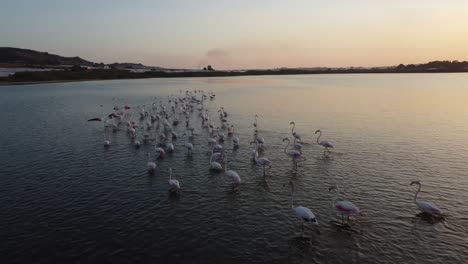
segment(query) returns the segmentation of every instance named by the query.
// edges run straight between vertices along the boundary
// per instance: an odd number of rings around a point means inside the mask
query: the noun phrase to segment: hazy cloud
[[[216,48],[214,49],[208,50],[206,54],[207,57],[216,58],[223,57],[227,57],[229,54],[230,53],[226,50],[218,48]]]

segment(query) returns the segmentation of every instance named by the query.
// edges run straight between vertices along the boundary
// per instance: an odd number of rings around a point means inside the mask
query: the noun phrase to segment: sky
[[[79,56],[90,61],[107,63],[120,62],[133,62],[171,68],[199,68],[210,64],[216,69],[239,69],[293,67],[310,67],[383,66],[427,62],[433,60],[468,60],[468,0],[462,0],[298,0],[258,0],[254,1],[234,0],[23,0],[0,0],[0,47],[15,47],[32,49],[67,56]]]

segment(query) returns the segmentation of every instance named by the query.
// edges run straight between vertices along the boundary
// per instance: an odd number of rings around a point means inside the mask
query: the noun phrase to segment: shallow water
[[[393,263],[460,263],[468,261],[468,163],[468,74],[362,74],[355,75],[262,76],[258,77],[156,79],[88,82],[0,87],[0,177],[0,254],[2,262],[71,263],[79,262],[138,263]],[[180,137],[175,143],[177,152],[158,163],[159,170],[153,177],[146,172],[146,153],[154,149],[151,144],[135,149],[124,131],[110,134],[111,148],[103,148],[103,129],[101,123],[85,122],[90,118],[103,115],[99,104],[110,110],[115,104],[136,106],[162,100],[185,89],[201,89],[217,93],[216,99],[206,104],[212,111],[212,119],[217,121],[216,109],[224,105],[243,145],[235,152],[229,141],[224,144],[229,151],[228,167],[237,171],[243,182],[236,191],[222,174],[208,171],[207,132],[201,129],[199,117],[194,114],[192,120],[195,125],[194,154],[189,158],[182,147],[186,140]],[[259,135],[267,140],[265,153],[273,162],[273,167],[265,178],[250,160],[248,142],[252,139],[254,114],[259,114]],[[333,195],[327,192],[330,184],[338,184],[342,199],[351,200],[364,214],[351,222],[351,228],[343,227],[332,207]],[[296,121],[296,129],[306,143],[304,153],[307,159],[294,170],[292,162],[283,152],[282,138],[290,135],[289,121]],[[419,197],[436,203],[447,214],[446,221],[433,221],[419,216],[413,201],[415,187],[408,184],[413,180],[419,180],[424,184]],[[301,237],[301,226],[290,207],[287,183],[291,180],[296,184],[295,204],[309,207],[316,215],[321,225],[306,230],[305,237]],[[182,190],[179,197],[168,196],[167,173],[169,167],[174,168],[174,176],[181,182]],[[315,129],[322,129],[325,137],[337,145],[328,157],[315,141]],[[176,132],[183,133],[184,125],[178,125]]]

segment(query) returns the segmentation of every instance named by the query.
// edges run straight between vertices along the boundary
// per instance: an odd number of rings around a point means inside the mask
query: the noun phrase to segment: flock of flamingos
[[[185,121],[185,132],[180,136],[186,139],[185,147],[188,155],[192,155],[194,145],[191,143],[196,135],[192,123],[196,121],[201,122],[201,127],[207,131],[209,136],[207,142],[211,153],[210,162],[210,170],[222,172],[231,180],[235,189],[241,184],[241,176],[234,170],[227,168],[227,154],[222,145],[227,140],[232,140],[232,146],[236,149],[241,146],[240,138],[236,137],[234,125],[229,123],[227,111],[222,106],[216,113],[219,117],[219,126],[215,125],[215,121],[210,118],[210,112],[205,106],[205,102],[217,98],[214,93],[201,90],[180,92],[181,96],[170,96],[166,103],[153,103],[151,107],[137,106],[137,115],[134,109],[127,105],[114,107],[112,113],[106,116],[93,118],[87,121],[95,121],[104,122],[104,147],[112,147],[107,135],[108,130],[120,131],[120,126],[125,126],[134,147],[138,148],[143,144],[147,144],[158,141],[155,145],[155,157],[148,153],[147,171],[153,175],[158,167],[157,162],[161,162],[167,153],[175,152],[175,147],[171,140],[180,137],[173,129]],[[262,170],[264,177],[272,166],[272,162],[263,154],[265,139],[259,136],[258,123],[258,115],[255,115],[255,120],[253,124],[253,140],[248,144],[251,149],[251,158]],[[295,130],[295,123],[291,121],[291,139],[287,137],[281,140],[285,143],[284,153],[291,158],[296,169],[300,162],[306,160],[302,153],[303,143],[300,135]],[[361,214],[360,209],[350,201],[344,200],[339,200],[339,188],[335,185],[329,188],[329,192],[335,192],[334,208],[342,217],[342,224],[349,224],[351,219]],[[294,184],[290,180],[290,205],[297,217],[302,223],[302,234],[306,222],[318,226],[318,220],[312,211],[307,206],[294,206]],[[441,210],[433,203],[418,199],[418,195],[421,189],[421,181],[412,181],[409,185],[417,185],[418,188],[414,196],[414,202],[422,213],[431,217],[443,217]],[[168,183],[170,192],[177,195],[182,185],[173,175],[171,167],[168,171],[169,177]],[[322,131],[318,129],[314,134],[318,134],[316,143],[324,148],[325,155],[329,154],[334,145],[328,141],[321,139]],[[150,131],[158,133],[157,138],[151,138]],[[140,120],[139,124],[131,119],[135,116]],[[199,118],[194,118],[194,113],[198,113]]]

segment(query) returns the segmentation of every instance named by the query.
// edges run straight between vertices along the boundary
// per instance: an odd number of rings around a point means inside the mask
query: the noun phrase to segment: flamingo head
[[[291,123],[290,121],[290,125],[294,125],[295,123],[293,120]]]
[[[416,185],[421,185],[420,181],[418,180],[414,181],[413,181],[409,184],[411,185],[418,184]]]
[[[320,128],[319,130],[316,130],[315,133],[316,134],[320,132],[321,132]]]
[[[285,139],[284,137],[282,141],[285,142],[283,141],[288,141],[290,140],[286,137]]]
[[[337,189],[337,186],[333,185],[329,187],[329,192],[334,191],[338,190]]]

